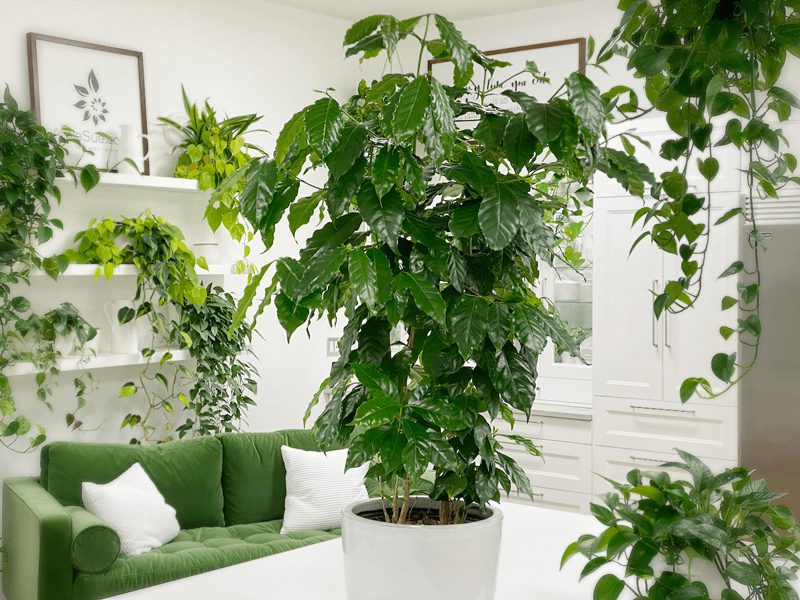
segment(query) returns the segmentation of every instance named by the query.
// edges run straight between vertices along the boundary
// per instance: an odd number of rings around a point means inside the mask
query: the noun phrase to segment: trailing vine
[[[642,78],[650,107],[639,107],[635,92],[622,85],[609,92],[614,99],[627,94],[630,100],[617,106],[622,121],[632,121],[654,111],[665,113],[668,126],[678,136],[663,143],[659,155],[679,164],[658,178],[634,158],[636,137],[621,134],[626,152],[609,150],[602,168],[633,193],[644,197],[646,183],[652,200],[636,214],[634,222],[642,222],[646,229],[636,244],[647,238],[663,251],[680,257],[682,276],[667,282],[654,299],[653,309],[658,318],[666,311],[675,315],[691,308],[702,294],[710,239],[716,227],[734,218],[743,218],[748,226],[748,244],[752,252],[752,265],[749,269],[742,260],[736,260],[722,272],[706,275],[719,278],[739,276],[738,297],[725,296],[720,307],[724,312],[738,307],[743,316],[734,324],[721,327],[719,333],[725,341],[735,336],[749,352],[744,359],[735,352],[714,354],[710,368],[722,385],[701,377],[690,377],[681,384],[680,397],[685,402],[695,395],[711,399],[727,392],[745,377],[757,362],[761,337],[760,301],[761,287],[760,263],[766,243],[757,225],[757,201],[778,198],[781,188],[800,181],[795,175],[797,157],[783,150],[787,142],[779,126],[772,123],[788,120],[800,101],[777,83],[789,54],[800,55],[800,3],[796,0],[666,0],[656,3],[645,0],[620,0],[619,7],[624,13],[619,26],[600,52],[598,66],[618,54],[628,58],[629,69]],[[712,221],[712,195],[721,164],[713,154],[717,148],[732,145],[746,155],[746,206],[733,208]],[[691,193],[686,174],[693,162],[707,182],[704,196]]]
[[[64,270],[64,260],[42,259],[35,247],[52,238],[54,230],[63,226],[60,220],[51,217],[52,205],[61,201],[56,178],[71,175],[88,192],[99,180],[99,173],[94,165],[76,169],[65,162],[68,147],[74,146],[83,152],[87,151],[69,129],[55,135],[36,123],[33,113],[20,109],[7,86],[0,107],[0,444],[14,451],[27,452],[42,444],[47,437],[44,427],[34,424],[19,410],[7,371],[16,364],[27,362],[34,366],[37,398],[51,410],[51,378],[59,374],[58,361],[61,355],[55,346],[57,338],[74,335],[80,347],[97,334],[71,304],[66,303],[42,315],[35,314],[23,292],[34,270],[42,269],[55,278]],[[78,405],[66,417],[68,426],[81,427],[74,414],[83,406],[87,385],[84,379],[77,377],[74,381]]]
[[[181,437],[236,430],[257,389],[252,367],[242,357],[250,340],[250,331],[244,327],[231,329],[235,307],[233,299],[219,287],[201,285],[195,267],[208,268],[203,257],[194,257],[178,227],[147,212],[136,218],[93,220],[88,228],[75,236],[76,246],[63,254],[69,262],[98,264],[96,276],[113,277],[115,268],[126,263],[137,266],[136,290],[131,306],[121,308],[116,316],[121,326],[144,318],[149,328],[149,339],[141,350],[144,365],[136,380],[125,383],[120,390],[120,397],[127,398],[136,395],[144,401],[142,410],[128,413],[120,424],[138,432],[130,441],[136,443],[170,440],[175,432]],[[186,349],[195,363],[194,371],[175,357],[174,349]],[[176,427],[173,416],[180,407],[188,410],[185,421]]]

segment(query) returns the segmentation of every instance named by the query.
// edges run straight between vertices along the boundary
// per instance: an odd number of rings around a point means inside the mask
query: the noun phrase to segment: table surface
[[[602,526],[590,516],[551,510],[519,504],[502,503],[504,518],[496,600],[591,600],[595,582],[604,571],[590,575],[583,582],[578,581],[580,571],[586,562],[577,556],[559,571],[559,564],[564,549],[582,534],[602,532]],[[346,600],[341,541],[337,539],[290,551],[118,596],[117,600],[220,600],[263,600],[267,596],[284,600]]]

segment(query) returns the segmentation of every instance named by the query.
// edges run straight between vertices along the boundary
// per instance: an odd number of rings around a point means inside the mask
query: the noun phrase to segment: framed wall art
[[[559,89],[566,78],[575,71],[585,73],[586,65],[586,38],[575,38],[564,40],[498,49],[485,52],[490,57],[510,63],[509,66],[496,69],[492,75],[476,66],[472,87],[492,88],[492,93],[483,101],[505,108],[520,110],[519,106],[501,93],[508,90],[524,92],[542,101],[546,101]],[[453,64],[443,59],[433,59],[428,62],[429,71],[438,79],[444,83],[451,84],[453,80]],[[543,82],[526,69],[529,62],[535,63],[541,78],[549,79],[549,82]],[[473,113],[459,117],[460,121],[471,121],[477,118]],[[477,93],[472,99],[478,102]]]
[[[72,155],[70,163],[79,165],[92,163],[103,169],[112,168],[125,158],[133,160],[144,175],[150,173],[147,159],[147,123],[142,52],[33,33],[27,33],[31,101],[32,109],[39,123],[52,132],[67,126],[75,131],[85,146],[95,154]]]

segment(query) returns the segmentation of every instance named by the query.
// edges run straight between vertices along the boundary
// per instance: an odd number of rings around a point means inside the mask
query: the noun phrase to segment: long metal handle
[[[666,348],[671,348],[670,336],[669,331],[670,333],[669,322],[669,310],[665,310],[663,314],[664,314],[664,344]]]
[[[669,408],[659,408],[637,405],[630,405],[630,408],[634,411],[638,410],[642,410],[658,412],[664,412],[686,414],[696,414],[696,410],[667,409]]]
[[[639,457],[631,455],[630,457],[631,461],[636,462],[646,462],[653,463],[662,464],[665,462],[662,460],[658,459],[654,459],[642,457]]]
[[[652,343],[653,347],[658,348],[659,346],[657,338],[657,320],[652,305],[648,305],[651,313],[651,325]],[[651,290],[652,294],[656,296],[659,282],[656,278],[653,282]]]

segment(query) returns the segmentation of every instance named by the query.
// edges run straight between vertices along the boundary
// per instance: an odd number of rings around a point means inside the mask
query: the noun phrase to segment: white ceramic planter
[[[358,516],[359,512],[381,509],[380,498],[352,503],[343,510],[342,537],[348,600],[493,600],[495,592],[496,575],[502,528],[502,514],[495,506],[490,509],[492,514],[484,520],[471,523],[444,526],[428,525],[397,525],[371,520]],[[414,498],[414,507],[438,506],[427,498]]]

